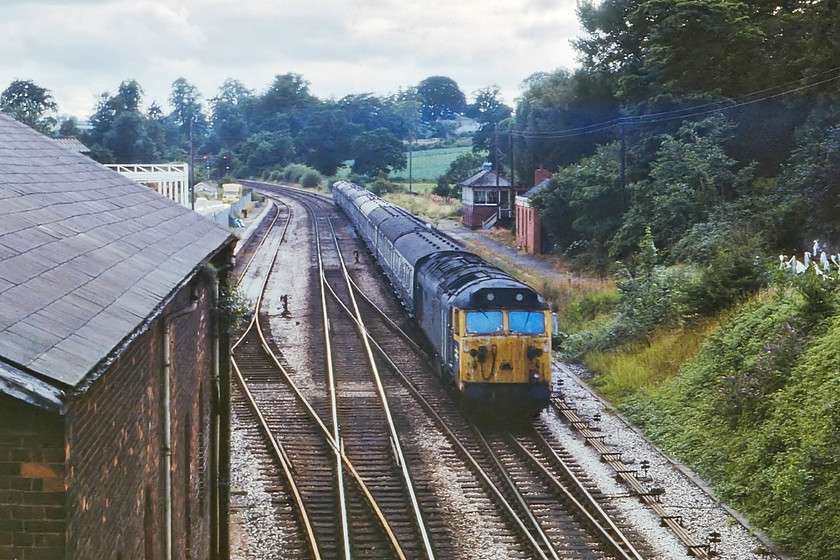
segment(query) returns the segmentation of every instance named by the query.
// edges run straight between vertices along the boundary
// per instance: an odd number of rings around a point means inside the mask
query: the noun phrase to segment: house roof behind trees
[[[62,389],[75,387],[150,318],[154,317],[168,297],[208,258],[233,241],[228,230],[178,204],[4,115],[0,115],[0,367],[0,391],[10,394],[9,384],[23,385],[12,377],[35,376],[29,389],[43,395],[36,385],[45,382]]]

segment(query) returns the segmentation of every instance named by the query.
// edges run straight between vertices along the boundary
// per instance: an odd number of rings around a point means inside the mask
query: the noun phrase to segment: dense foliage
[[[579,15],[587,34],[576,42],[582,65],[574,72],[562,69],[532,76],[517,106],[515,143],[517,173],[525,178],[540,162],[556,173],[551,192],[543,193],[540,205],[545,216],[559,219],[545,220],[555,246],[585,266],[609,269],[614,259],[632,255],[648,226],[661,250],[667,254],[699,225],[719,229],[717,221],[737,211],[741,219],[739,227],[772,249],[801,250],[815,237],[838,243],[837,193],[838,165],[838,89],[840,49],[840,12],[829,2],[746,3],[730,0],[610,0],[579,3]]]
[[[840,399],[840,386],[837,379],[840,324],[836,318],[836,290],[822,301],[822,308],[816,317],[803,292],[793,287],[779,286],[744,305],[708,337],[696,357],[685,364],[676,378],[624,400],[622,408],[667,450],[700,471],[705,478],[713,482],[721,496],[768,529],[777,542],[804,560],[836,557],[840,552],[836,537],[840,528],[840,512],[836,498],[840,485],[840,425],[835,409]]]
[[[333,176],[344,166],[364,181],[407,168],[409,146],[422,139],[452,139],[455,121],[450,119],[469,112],[483,127],[494,120],[509,117],[512,110],[499,101],[497,87],[477,91],[475,103],[469,104],[454,79],[435,75],[396,95],[381,98],[370,94],[350,95],[340,99],[321,100],[310,94],[307,82],[298,74],[277,75],[264,92],[258,95],[237,80],[228,79],[205,104],[199,91],[182,77],[173,82],[168,102],[172,109],[167,113],[156,102],[144,108],[142,85],[131,79],[120,84],[116,93],[101,93],[94,113],[88,117],[89,127],[80,127],[74,118],[63,121],[56,132],[58,108],[49,91],[29,81],[15,81],[0,95],[0,110],[44,132],[78,136],[91,150],[94,158],[104,163],[150,163],[188,160],[191,151],[196,159],[196,179],[218,179],[228,176],[267,176],[292,164],[303,164],[326,176]]]
[[[437,182],[437,195],[458,196],[456,184],[479,169],[486,158],[526,188],[540,164],[553,173],[550,185],[535,197],[549,245],[573,267],[615,278],[613,291],[585,293],[566,307],[563,351],[596,370],[595,382],[667,449],[701,471],[719,491],[803,560],[839,556],[840,426],[837,419],[840,324],[836,319],[838,283],[811,271],[794,277],[778,271],[777,254],[840,253],[840,11],[837,0],[580,0],[577,12],[585,34],[574,42],[581,66],[536,73],[525,80],[514,111],[503,103],[495,85],[479,90],[470,104],[453,79],[434,75],[393,96],[351,95],[338,100],[317,100],[299,74],[281,74],[260,94],[229,78],[206,103],[184,78],[173,82],[169,113],[156,104],[144,108],[142,87],[132,80],[121,83],[116,93],[103,93],[85,131],[71,119],[61,123],[60,133],[80,136],[100,162],[186,161],[192,144],[207,177],[257,176],[316,184],[344,167],[380,193],[394,188],[388,175],[407,166],[406,149],[423,139],[451,140],[457,115],[471,116],[480,126],[472,138],[472,153],[458,155]],[[0,109],[45,132],[54,130],[56,107],[49,91],[30,82],[16,81],[0,97]]]

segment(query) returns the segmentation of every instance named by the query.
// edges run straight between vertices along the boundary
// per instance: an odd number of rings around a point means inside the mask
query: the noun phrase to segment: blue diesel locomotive
[[[434,350],[442,376],[451,379],[472,409],[530,417],[548,405],[551,390],[550,331],[551,320],[547,303],[536,291],[475,255],[464,250],[450,238],[426,222],[353,183],[340,181],[333,184],[333,200],[345,213],[386,274],[401,301],[420,326]]]

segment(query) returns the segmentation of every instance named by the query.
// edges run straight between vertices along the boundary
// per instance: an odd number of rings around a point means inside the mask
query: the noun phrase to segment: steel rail
[[[268,236],[266,235],[260,239],[250,258],[241,272],[240,275],[235,284],[238,287],[242,280],[246,276],[259,251],[263,246]],[[273,204],[281,204],[285,205],[289,213],[289,215],[284,228],[281,234],[281,242],[285,238],[286,230],[292,218],[292,209],[282,201],[272,198],[270,198]],[[280,208],[278,207],[277,213],[273,218],[267,229],[271,231],[279,218],[280,214]]]
[[[330,394],[330,404],[333,427],[333,438],[336,443],[341,442],[340,426],[337,403],[337,389],[335,380],[332,355],[331,330],[326,301],[326,292],[329,287],[322,259],[323,252],[320,236],[320,227],[314,211],[308,200],[303,204],[312,218],[316,242],[316,251],[318,259],[320,298],[324,327],[324,341],[326,350],[327,372]],[[374,498],[365,487],[365,492],[379,521],[389,538],[395,551],[401,559],[406,559],[396,537],[382,511],[378,506]],[[349,524],[346,508],[346,500],[343,495],[343,484],[340,467],[337,473],[339,486],[342,493],[342,520],[345,543],[345,560],[350,560],[352,556],[350,546]],[[341,466],[345,460],[349,462],[340,445],[336,445],[337,467]],[[339,257],[343,266],[343,261],[339,250]],[[338,244],[333,232],[333,240]]]
[[[333,352],[330,333],[331,327],[328,314],[326,298],[326,283],[319,229],[317,220],[313,215],[313,226],[315,230],[316,250],[319,274],[319,291],[323,325],[327,380],[328,385],[332,426],[332,436],[335,442],[341,442],[341,433],[338,415],[337,396],[337,389],[335,381],[333,361]],[[342,453],[340,447],[336,446],[335,451],[335,467],[339,498],[339,512],[341,527],[344,558],[348,560],[352,558],[352,551],[350,545],[350,536],[349,515],[344,484]],[[312,211],[306,206],[312,216]]]
[[[442,431],[464,459],[468,462],[472,469],[495,497],[497,501],[507,513],[530,543],[535,552],[544,560],[550,559],[523,521],[520,515],[468,449],[464,446],[460,439],[450,428],[424,396],[419,391],[398,365],[393,362],[382,347],[378,344],[369,331],[364,330],[365,334],[380,354],[403,382],[404,387],[409,391],[420,404],[438,427]],[[347,314],[353,316],[349,308],[342,304]],[[553,558],[558,558],[551,547]],[[514,484],[513,491],[519,493]],[[401,332],[397,325],[393,326]],[[374,306],[378,311],[378,306]],[[387,318],[383,313],[383,317]]]
[[[613,468],[620,480],[627,482],[636,496],[659,516],[662,524],[668,527],[686,547],[691,555],[703,559],[709,559],[713,555],[708,544],[698,543],[686,530],[682,523],[681,517],[668,514],[658,499],[657,495],[652,494],[632,472],[627,471],[618,454],[611,452],[603,441],[603,435],[593,433],[586,427],[589,423],[578,416],[574,410],[564,402],[552,398],[552,404],[557,412],[563,415],[594,449],[600,453],[603,461]],[[591,393],[590,389],[581,382],[573,375],[570,376],[582,387]],[[552,364],[559,369],[566,369],[561,363],[552,359]]]
[[[400,441],[398,432],[393,420],[391,409],[372,350],[369,337],[355,297],[354,284],[351,279],[338,240],[333,223],[328,221],[338,256],[354,310],[353,315],[365,348],[379,397],[387,422],[397,463],[400,467],[404,484],[412,505],[414,518],[421,535],[426,556],[430,560],[434,560],[435,556],[431,543],[425,521],[422,516],[419,503],[407,465]],[[334,298],[341,303],[336,293],[327,282],[329,288]]]
[[[337,439],[333,437],[329,429],[294,382],[290,374],[277,358],[267,341],[260,325],[258,309],[259,311],[266,286],[277,259],[277,252],[275,252],[270,268],[270,272],[266,275],[254,306],[254,311],[248,325],[243,333],[231,347],[232,352],[244,339],[249,330],[256,326],[255,332],[259,336],[262,347],[275,366],[281,373],[298,401],[306,410],[311,419],[318,425],[324,435],[326,441],[340,457],[345,467],[370,505],[383,527],[400,559],[406,560],[401,550],[394,534],[372,494],[364,481],[349,459],[342,451]],[[287,220],[281,235],[281,243],[285,236],[291,220]],[[307,516],[304,504],[301,500],[298,504],[302,516]],[[237,370],[239,369],[232,354],[231,359],[232,366]],[[314,552],[318,550],[317,543],[311,540]],[[240,383],[245,387],[244,379],[240,377]],[[315,539],[314,533],[307,538]],[[282,444],[277,440],[278,445],[283,449]],[[307,208],[314,219],[311,209]],[[283,454],[287,456],[284,449]]]
[[[291,493],[298,508],[300,519],[304,526],[305,533],[315,559],[320,560],[321,555],[316,536],[301,493],[297,485],[289,457],[281,443],[274,435],[247,384],[232,354],[231,356],[231,365],[237,377],[241,389],[244,393],[249,407],[256,416],[263,434],[268,440],[272,448],[275,457],[282,469]],[[243,333],[232,346],[231,353],[242,341],[251,329],[255,329],[260,338],[264,341],[259,328],[258,311],[269,275],[267,275],[261,287],[252,317],[247,327]],[[261,241],[242,273],[240,280],[244,277],[258,250],[264,243],[266,236]],[[281,233],[281,240],[278,247],[285,237],[292,216],[290,208],[289,217]],[[277,215],[269,226],[268,231],[273,229],[279,216],[279,208]],[[272,261],[272,267],[276,260],[277,254],[276,251]]]
[[[562,492],[566,497],[597,529],[605,540],[621,558],[629,560],[643,560],[643,558],[622,532],[579,480],[565,462],[556,452],[545,438],[540,433],[535,431],[534,435],[561,468],[568,479],[572,481],[576,489],[585,496],[589,505],[581,503],[563,483],[555,478],[539,460],[512,434],[508,434],[509,439],[524,453],[525,453],[558,490]],[[600,519],[596,519],[590,510],[593,510]],[[619,536],[617,541],[613,535]]]

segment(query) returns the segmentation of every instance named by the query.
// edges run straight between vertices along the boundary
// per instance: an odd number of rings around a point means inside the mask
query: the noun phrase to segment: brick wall
[[[69,404],[67,413],[68,471],[68,514],[67,547],[76,558],[94,559],[135,558],[161,558],[164,549],[162,445],[162,422],[163,321],[158,318],[146,332],[138,336],[98,380]],[[173,558],[209,558],[209,470],[201,464],[209,460],[206,445],[209,435],[211,387],[210,292],[207,286],[201,288],[198,310],[172,322],[172,418]],[[189,303],[189,289],[184,289],[162,315],[182,308]]]
[[[64,560],[65,534],[65,508],[63,424],[59,416],[4,395],[0,395],[0,484],[0,560]]]

